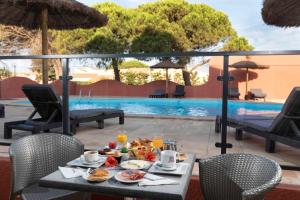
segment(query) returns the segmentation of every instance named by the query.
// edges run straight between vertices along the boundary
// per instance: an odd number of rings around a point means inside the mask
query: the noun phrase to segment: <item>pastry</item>
[[[109,175],[109,171],[105,169],[96,169],[92,171],[91,171],[88,177],[88,180],[91,181],[104,181],[108,179]]]

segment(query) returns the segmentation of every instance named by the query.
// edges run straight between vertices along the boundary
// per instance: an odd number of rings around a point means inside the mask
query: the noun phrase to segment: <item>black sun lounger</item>
[[[0,104],[0,118],[4,118],[5,116],[5,106],[2,104]]]
[[[185,86],[183,85],[176,85],[176,88],[174,94],[173,92],[173,96],[177,98],[178,97],[184,97],[185,95],[185,90],[184,92]]]
[[[168,96],[164,90],[155,90],[154,93],[150,94],[149,97],[152,98],[167,98]]]
[[[266,145],[265,147],[266,151],[271,153],[275,152],[275,147],[276,141],[296,148],[300,148],[300,87],[295,87],[291,92],[284,105],[281,111],[277,116],[273,117],[257,116],[253,115],[247,116],[243,116],[229,117],[228,120],[227,126],[232,127],[236,129],[236,139],[241,141],[242,137],[243,131],[257,135],[266,138]],[[221,117],[217,115],[216,124],[216,132],[221,132]]]
[[[51,129],[58,128],[62,126],[62,103],[60,97],[57,96],[53,88],[49,85],[36,85],[24,85],[22,89],[26,96],[32,104],[35,109],[28,119],[19,121],[7,122],[4,125],[4,138],[7,139],[12,137],[12,129],[20,130],[29,131],[33,133],[38,133],[42,131],[47,132]],[[87,109],[85,110],[74,110],[70,111],[71,132],[74,134],[76,133],[76,127],[81,123],[94,121],[98,122],[98,128],[104,128],[104,119],[119,117],[119,124],[124,124],[124,114],[123,110],[111,109]],[[33,118],[37,113],[40,117],[38,118]]]
[[[229,88],[228,93],[228,98],[231,99],[239,99],[240,94],[239,89],[240,88]]]

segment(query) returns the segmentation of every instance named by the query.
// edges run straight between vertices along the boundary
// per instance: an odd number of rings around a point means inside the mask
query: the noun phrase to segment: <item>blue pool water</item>
[[[70,105],[71,109],[103,108],[109,108],[122,109],[127,114],[157,115],[168,116],[215,116],[221,113],[221,100],[213,99],[160,99],[138,98],[104,98],[82,99],[75,99],[70,99]],[[266,103],[245,102],[241,101],[229,101],[229,115],[232,116],[239,114],[270,114],[277,113],[282,109],[282,104]]]
[[[102,108],[107,108],[122,109],[127,114],[155,115],[168,116],[215,116],[221,113],[221,100],[215,99],[161,99],[139,98],[97,98],[87,99],[71,98],[70,101],[70,110],[79,109]],[[228,110],[230,116],[238,115],[251,114],[272,114],[277,113],[282,109],[282,104],[268,103],[262,103],[238,101],[229,101],[229,105]],[[29,104],[29,102],[22,101],[24,102],[17,102],[22,104],[26,103]]]

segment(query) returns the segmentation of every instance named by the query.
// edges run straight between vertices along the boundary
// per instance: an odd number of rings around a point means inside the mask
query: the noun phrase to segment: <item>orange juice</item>
[[[124,144],[127,140],[127,135],[125,134],[119,134],[117,137],[118,142],[121,142],[119,143]]]
[[[162,148],[163,147],[163,143],[164,143],[162,138],[160,137],[154,137],[152,141],[152,145],[156,148]]]

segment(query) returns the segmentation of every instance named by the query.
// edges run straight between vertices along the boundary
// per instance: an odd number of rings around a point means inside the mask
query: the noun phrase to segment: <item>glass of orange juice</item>
[[[164,141],[162,137],[156,136],[152,139],[152,146],[155,148],[156,160],[160,160],[160,153],[162,146],[163,148]]]
[[[121,145],[122,143],[123,148],[126,143],[127,141],[127,135],[125,133],[121,133],[117,135],[117,140]]]
[[[163,146],[164,141],[163,141],[162,137],[156,137],[158,136],[154,137],[152,140],[152,143],[153,147],[157,149],[161,149]]]

